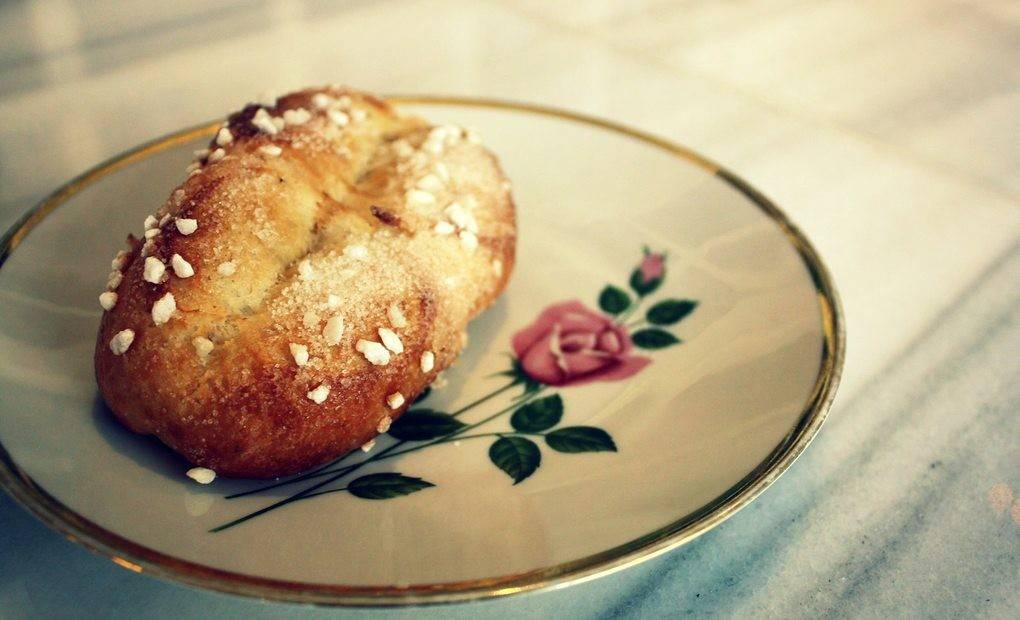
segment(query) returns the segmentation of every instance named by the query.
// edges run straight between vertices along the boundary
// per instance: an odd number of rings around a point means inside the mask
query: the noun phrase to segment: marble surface
[[[55,1],[0,4],[0,227],[6,228],[46,192],[86,167],[154,136],[221,115],[247,96],[314,83],[344,82],[383,92],[464,94],[536,101],[611,118],[684,143],[735,170],[779,203],[815,242],[840,288],[848,318],[848,352],[843,384],[823,433],[789,472],[752,505],[696,542],[637,567],[581,586],[486,603],[402,611],[349,611],[351,616],[522,617],[703,616],[1008,617],[1020,606],[1020,509],[1019,390],[1020,222],[1020,9],[1012,1],[914,0],[545,2],[540,0],[393,2],[117,2],[79,3]],[[0,508],[0,616],[90,616],[267,617],[337,615],[337,611],[251,601],[177,586],[130,573],[61,539],[2,496]]]

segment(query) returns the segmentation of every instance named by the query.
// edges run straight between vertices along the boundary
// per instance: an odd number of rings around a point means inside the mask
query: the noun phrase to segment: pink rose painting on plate
[[[227,497],[231,499],[291,485],[309,483],[299,492],[211,530],[217,533],[294,501],[343,492],[365,500],[382,500],[408,495],[436,485],[430,481],[396,472],[383,472],[351,477],[358,470],[367,465],[447,443],[478,440],[490,441],[488,458],[517,485],[536,473],[542,462],[541,444],[558,453],[616,452],[618,448],[608,431],[590,425],[559,426],[564,414],[564,400],[556,390],[577,389],[596,382],[623,382],[636,376],[653,363],[653,352],[682,342],[669,330],[697,309],[697,301],[671,298],[650,299],[666,278],[666,255],[645,248],[640,262],[631,270],[627,289],[609,284],[597,295],[597,310],[576,299],[553,303],[540,312],[531,323],[514,333],[511,339],[511,369],[499,374],[510,381],[455,411],[445,412],[425,407],[412,408],[390,426],[387,432],[396,441],[373,453],[368,445],[367,455],[357,462],[345,463],[357,455],[357,451],[310,472]],[[515,387],[521,390],[507,405],[471,423],[464,416]],[[509,429],[476,433],[480,427],[508,415]],[[650,302],[641,319],[632,318],[646,303]],[[421,403],[430,394],[427,389],[414,404]]]
[[[610,317],[587,308],[580,301],[574,300],[552,305],[545,309],[533,324],[515,334],[512,340],[512,348],[522,371],[534,380],[549,386],[566,387],[597,381],[610,381],[626,379],[639,372],[651,362],[650,358],[633,354],[633,345],[625,327],[615,324]]]

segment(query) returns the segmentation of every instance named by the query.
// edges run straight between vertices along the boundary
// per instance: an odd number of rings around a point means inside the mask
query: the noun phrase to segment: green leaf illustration
[[[608,451],[616,452],[617,448],[610,435],[600,428],[585,426],[575,426],[571,427],[565,427],[549,433],[545,437],[546,443],[554,450],[566,453],[574,453]]]
[[[541,461],[541,454],[537,445],[528,439],[521,437],[501,437],[489,448],[489,456],[493,463],[511,477],[516,485],[527,478],[537,470]]]
[[[668,332],[657,328],[650,328],[640,330],[632,334],[632,341],[637,346],[646,349],[659,349],[679,343],[680,340]]]
[[[616,315],[627,309],[631,304],[631,300],[628,294],[618,287],[611,285],[607,285],[599,295],[598,302],[601,309],[609,314]]]
[[[646,315],[648,322],[657,325],[671,325],[678,322],[690,314],[698,305],[697,301],[687,300],[668,299],[657,303],[649,309]]]
[[[348,483],[347,488],[348,492],[360,498],[374,500],[388,499],[411,494],[436,485],[425,480],[396,473],[387,472],[366,475],[355,479]]]
[[[563,404],[560,396],[557,394],[535,400],[517,409],[511,417],[510,423],[516,430],[524,432],[540,432],[548,429],[559,423],[563,414]]]
[[[646,282],[641,272],[640,267],[632,272],[629,282],[631,288],[641,296],[645,296],[655,291],[662,282],[662,278],[654,278]]]
[[[428,409],[418,409],[409,411],[392,423],[388,433],[398,439],[410,441],[419,441],[432,439],[444,436],[466,425],[448,414]]]

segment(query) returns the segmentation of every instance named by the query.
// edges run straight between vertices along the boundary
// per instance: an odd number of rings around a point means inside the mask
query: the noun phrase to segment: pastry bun
[[[382,433],[461,351],[468,321],[493,302],[505,286],[514,264],[515,214],[508,182],[493,154],[482,146],[474,132],[408,117],[371,95],[335,86],[291,93],[268,105],[250,105],[230,116],[164,204],[146,220],[143,238],[129,237],[129,248],[114,259],[95,351],[95,370],[100,391],[116,417],[133,432],[153,434],[192,463],[228,476],[266,478],[299,472],[339,457]]]

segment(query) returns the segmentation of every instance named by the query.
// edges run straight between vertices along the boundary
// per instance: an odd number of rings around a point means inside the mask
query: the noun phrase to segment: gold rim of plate
[[[625,135],[665,151],[707,170],[746,196],[779,226],[804,261],[816,287],[823,328],[823,348],[818,376],[798,422],[765,459],[743,479],[704,507],[644,536],[599,553],[554,566],[497,577],[454,582],[383,586],[356,586],[276,580],[222,570],[187,561],[144,547],[101,527],[78,514],[49,494],[18,466],[0,442],[0,484],[32,514],[70,539],[132,571],[227,593],[273,600],[326,605],[363,606],[393,606],[459,602],[492,598],[580,583],[630,567],[688,542],[716,526],[748,504],[777,479],[805,449],[821,427],[839,384],[845,352],[845,329],[843,312],[829,272],[808,240],[776,205],[738,176],[693,151],[656,136],[603,119],[540,105],[502,100],[443,96],[394,96],[387,99],[395,105],[444,105],[511,110],[572,121]],[[216,131],[219,121],[179,131],[133,148],[98,165],[66,183],[30,210],[0,239],[0,267],[30,231],[48,215],[81,190],[103,177],[146,157]]]

